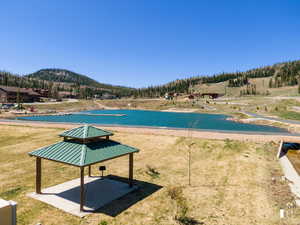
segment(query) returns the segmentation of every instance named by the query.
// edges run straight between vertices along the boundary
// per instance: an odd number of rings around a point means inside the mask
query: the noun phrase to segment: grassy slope
[[[298,90],[297,86],[293,86],[277,88],[269,88],[269,83],[270,77],[266,77],[268,78],[261,78],[249,79],[250,84],[255,84],[258,92],[262,93],[266,93],[267,89],[269,92],[271,97],[272,96],[298,96]],[[213,84],[203,84],[193,87],[193,90],[198,91],[202,93],[204,92],[208,92],[225,93],[225,86],[226,88],[226,95],[230,97],[235,97],[240,96],[240,90],[245,89],[245,87],[238,87],[234,88],[230,87],[227,87],[228,83],[227,80],[226,82],[222,82]]]
[[[160,190],[137,202],[114,218],[101,213],[89,216],[83,219],[72,216],[39,201],[26,197],[26,193],[34,191],[35,177],[35,161],[26,154],[32,150],[59,140],[57,135],[62,129],[36,128],[2,125],[0,135],[1,146],[0,151],[0,197],[16,200],[18,204],[18,223],[22,225],[32,225],[40,222],[47,225],[56,224],[74,225],[85,224],[98,225],[106,221],[110,224],[156,224],[176,224],[175,216],[184,204],[188,209],[186,217],[194,219],[206,225],[225,224],[233,224],[237,225],[252,224],[262,225],[297,224],[296,218],[290,218],[281,223],[278,218],[279,207],[285,207],[286,202],[291,200],[287,185],[280,182],[281,171],[275,157],[277,146],[273,143],[261,144],[246,142],[190,139],[168,136],[116,133],[114,139],[141,149],[135,158],[134,176],[138,180],[162,186]],[[79,170],[66,165],[45,161],[43,165],[44,170],[43,187],[57,184],[75,178],[79,177]],[[128,175],[128,159],[124,157],[106,163],[109,173],[125,177]],[[127,203],[143,196],[148,189],[144,185],[139,191],[117,201],[105,209],[113,211]],[[187,166],[188,164],[186,147],[191,141],[195,142],[192,152],[191,176],[192,186],[188,186]],[[153,175],[149,167],[154,168],[160,175]],[[178,189],[183,190],[175,195],[169,195]],[[99,173],[94,166],[93,174]],[[272,176],[276,180],[271,182]]]

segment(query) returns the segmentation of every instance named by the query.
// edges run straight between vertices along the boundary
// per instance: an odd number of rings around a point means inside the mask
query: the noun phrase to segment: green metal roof
[[[79,127],[68,130],[60,134],[60,136],[64,137],[68,137],[82,139],[97,137],[110,136],[114,134],[112,133],[89,125],[85,125],[80,127]]]
[[[56,143],[46,147],[41,148],[37,150],[30,152],[29,155],[70,164],[77,166],[85,166],[102,161],[114,158],[131,153],[138,152],[139,150],[135,148],[110,140],[101,140],[97,142],[93,142],[84,144],[70,140]]]

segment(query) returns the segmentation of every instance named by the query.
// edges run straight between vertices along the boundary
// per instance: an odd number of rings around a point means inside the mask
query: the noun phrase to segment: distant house
[[[217,98],[222,96],[222,94],[216,93],[201,93],[203,94],[197,93],[192,94],[188,95],[188,99],[192,100],[193,99],[201,97],[203,98],[207,97],[213,99]]]
[[[74,93],[70,91],[59,91],[58,94],[59,97],[62,98],[76,98],[76,95],[72,94]]]
[[[188,94],[188,99],[191,100],[195,98],[195,95],[191,94],[189,96]]]
[[[116,99],[117,97],[118,96],[108,93],[104,93],[103,95],[102,93],[101,99],[104,99],[102,100],[107,99]]]
[[[34,89],[33,90],[33,91],[38,93],[38,95],[39,93],[41,97],[47,97],[45,98],[49,97],[49,90],[46,89],[36,88]]]
[[[217,93],[203,93],[202,92],[201,97],[203,97],[203,98],[207,96],[208,97],[212,99],[215,99],[221,96],[221,94]]]
[[[172,93],[167,93],[169,92],[165,93],[164,99],[165,98],[166,100],[170,100],[174,97],[170,94]]]
[[[177,97],[179,94],[177,93],[170,92],[169,94],[168,92],[164,94],[166,95],[164,96],[166,100],[172,100],[172,99]]]
[[[0,102],[3,103],[15,103],[17,102],[18,94],[21,102],[35,102],[40,100],[41,95],[33,90],[34,89],[28,88],[23,88],[4,86],[0,86]]]

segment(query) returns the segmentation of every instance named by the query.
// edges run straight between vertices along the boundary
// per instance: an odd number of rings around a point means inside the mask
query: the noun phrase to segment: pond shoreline
[[[191,137],[195,138],[208,139],[225,140],[227,139],[243,141],[266,142],[275,141],[273,142],[278,142],[282,140],[287,141],[299,141],[300,135],[289,133],[266,133],[244,132],[232,131],[210,130],[191,129],[175,128],[149,127],[119,126],[106,125],[92,124],[95,126],[101,128],[119,132],[134,133],[144,134],[167,135],[182,137]],[[76,127],[83,124],[77,123],[49,122],[39,121],[12,120],[0,120],[0,125],[23,126],[53,128],[68,129]]]
[[[263,125],[247,124],[236,121],[230,116],[223,114],[197,113],[193,112],[185,113],[187,112],[172,112],[149,110],[123,110],[92,110],[73,113],[63,113],[49,116],[45,115],[41,116],[36,116],[20,117],[16,119],[21,119],[33,121],[72,123],[86,123],[107,126],[121,126],[130,127],[153,128],[185,129],[183,130],[189,129],[202,130],[223,131],[234,133],[240,132],[255,133],[289,133],[286,129]],[[121,117],[116,115],[127,115]]]
[[[283,129],[287,131],[287,133],[295,134],[299,134],[300,126],[295,126],[294,124],[282,123],[277,122],[263,119],[254,118],[243,112],[239,112],[239,114],[244,114],[249,118],[243,118],[240,116],[235,114],[223,112],[224,113],[211,112],[213,113],[204,112],[200,112],[194,109],[187,108],[181,109],[173,108],[162,110],[149,109],[137,108],[114,108],[108,107],[106,108],[93,109],[89,109],[78,111],[64,111],[37,113],[28,113],[16,114],[4,115],[0,116],[0,120],[3,119],[15,120],[18,119],[22,120],[22,117],[28,117],[51,116],[60,116],[67,115],[84,114],[85,112],[97,110],[101,111],[102,110],[124,110],[151,111],[158,112],[181,113],[203,114],[214,115],[222,115],[227,116],[226,120],[238,123],[244,124],[248,124],[266,126]],[[144,127],[148,127],[156,129],[158,127],[152,126],[135,125],[111,124],[100,124],[100,123],[96,125],[111,126],[119,126],[138,127],[142,128]],[[225,132],[230,133],[235,132],[252,133],[252,131],[242,131],[226,130],[212,129],[210,130],[216,132]],[[164,127],[171,129],[189,129],[187,128],[182,128]],[[259,133],[268,133],[266,132],[262,131]],[[206,131],[211,129],[204,129],[202,129]],[[202,130],[200,128],[194,130]],[[40,122],[46,122],[45,120]],[[68,123],[67,121],[62,123]],[[275,133],[279,133],[281,132],[273,132]],[[253,131],[257,134],[258,132]],[[35,119],[31,121],[36,121]],[[270,133],[273,133],[271,130]]]

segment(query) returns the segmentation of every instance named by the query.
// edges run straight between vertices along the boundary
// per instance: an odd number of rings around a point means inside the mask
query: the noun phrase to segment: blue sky
[[[256,67],[284,61],[299,59],[300,47],[300,0],[293,0],[259,0],[222,1],[204,0],[91,0],[86,1],[68,0],[61,1],[57,0],[45,1],[35,0],[11,1],[1,1],[0,26],[0,69],[21,74],[27,74],[43,68],[62,68],[88,75],[100,82],[137,87],[161,84],[177,79],[198,75],[247,70]]]

